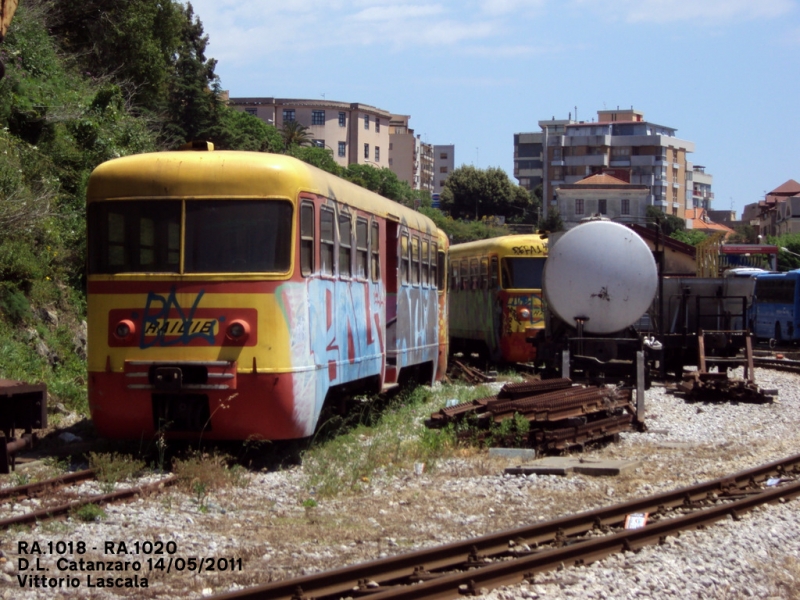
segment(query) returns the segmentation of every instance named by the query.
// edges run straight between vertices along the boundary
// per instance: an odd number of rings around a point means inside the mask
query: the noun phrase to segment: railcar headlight
[[[527,307],[523,307],[519,309],[518,314],[520,320],[529,320],[531,317],[531,312]]]
[[[119,322],[114,331],[114,336],[121,340],[126,340],[131,338],[135,333],[136,328],[134,322],[126,319]]]
[[[226,338],[231,341],[240,343],[245,341],[249,337],[250,331],[250,325],[245,321],[237,319],[229,324],[226,330]]]

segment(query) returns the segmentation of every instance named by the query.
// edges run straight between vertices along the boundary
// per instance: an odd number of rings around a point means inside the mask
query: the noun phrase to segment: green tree
[[[479,219],[483,216],[503,216],[510,220],[519,220],[532,206],[532,198],[524,189],[511,183],[506,172],[499,168],[478,169],[469,164],[456,169],[448,176],[441,194],[442,206],[455,218],[470,218]]]
[[[685,229],[685,224],[684,220],[672,215],[666,214],[657,207],[649,204],[646,209],[646,218],[649,225],[660,226],[663,235],[668,236],[677,231],[681,231]]]
[[[284,148],[287,150],[294,146],[307,146],[311,144],[311,136],[308,128],[295,120],[284,121],[281,132],[283,138]]]
[[[199,18],[195,16],[190,2],[185,7],[179,4],[182,15],[180,44],[178,48],[169,84],[168,103],[167,107],[168,121],[164,131],[163,139],[170,145],[197,139],[211,139],[219,130],[219,122],[222,106],[218,77],[215,73],[216,60],[206,58],[205,52],[208,42],[208,36],[204,34],[203,26]]]
[[[699,230],[689,229],[680,229],[682,230],[673,231],[669,236],[669,237],[690,245],[695,246],[707,238],[707,234]]]
[[[540,225],[540,230],[551,233],[565,230],[564,229],[564,224],[562,219],[558,210],[554,209],[548,211],[547,217]]]
[[[230,149],[252,151],[261,151],[279,153],[283,151],[283,138],[277,128],[248,113],[225,107],[221,107],[220,112],[219,127],[215,135],[211,138],[217,148],[222,149]]]

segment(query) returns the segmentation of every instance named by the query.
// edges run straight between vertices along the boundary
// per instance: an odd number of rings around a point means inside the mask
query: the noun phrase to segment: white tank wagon
[[[566,324],[587,333],[609,335],[623,331],[638,321],[651,305],[657,292],[658,278],[656,263],[648,246],[634,231],[620,224],[609,221],[591,221],[568,231],[551,248],[545,267],[543,279],[543,290],[548,307]]]

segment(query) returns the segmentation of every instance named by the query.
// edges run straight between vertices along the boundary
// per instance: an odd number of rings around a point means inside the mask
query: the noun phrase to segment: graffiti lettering
[[[512,252],[516,255],[543,255],[546,251],[546,246],[542,245],[526,245],[520,246],[512,247]]]
[[[173,287],[168,297],[161,296],[152,292],[148,293],[143,319],[143,325],[140,340],[140,349],[156,346],[170,346],[180,344],[187,344],[194,339],[203,339],[213,346],[218,319],[194,319],[195,313],[204,294],[203,289],[198,293],[190,309],[187,314],[179,304]]]

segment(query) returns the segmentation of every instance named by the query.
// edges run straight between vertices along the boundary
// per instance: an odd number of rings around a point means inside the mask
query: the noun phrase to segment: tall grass
[[[442,407],[449,398],[462,402],[492,394],[492,390],[462,386],[445,385],[434,388],[422,386],[403,392],[379,410],[363,410],[358,421],[324,440],[316,440],[302,457],[307,486],[319,497],[328,497],[343,493],[355,493],[362,489],[376,476],[395,474],[400,471],[413,469],[414,463],[424,463],[426,470],[434,469],[438,460],[453,455],[457,446],[453,428],[430,429],[425,426],[425,420]]]

